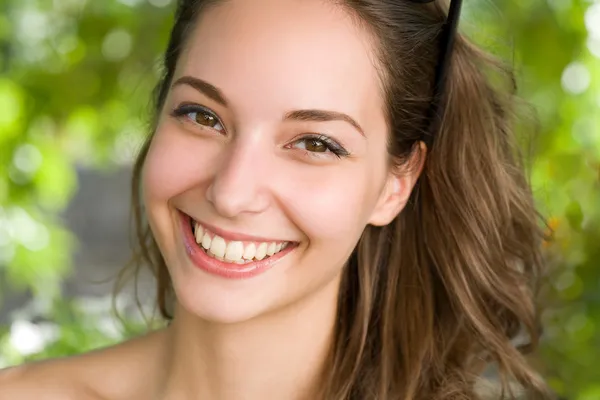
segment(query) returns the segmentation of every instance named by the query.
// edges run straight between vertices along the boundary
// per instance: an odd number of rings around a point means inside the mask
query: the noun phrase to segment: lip
[[[244,264],[228,263],[221,261],[209,256],[202,250],[198,246],[192,233],[190,222],[191,217],[180,211],[180,226],[182,231],[184,243],[187,255],[195,266],[204,271],[214,275],[229,279],[246,279],[254,277],[266,272],[270,269],[279,261],[298,246],[292,243],[278,253],[265,259]],[[275,241],[261,239],[257,240],[255,237],[240,235],[234,237],[238,240],[257,241]],[[235,239],[228,239],[233,236],[230,234],[224,238],[231,240],[237,240]],[[218,229],[215,229],[214,233],[221,236]],[[205,225],[206,228],[212,231],[212,227]]]
[[[268,238],[248,235],[240,233],[229,232],[214,226],[205,223],[204,221],[196,220],[198,223],[211,232],[229,241],[257,242],[274,242],[279,243],[284,241],[279,239]],[[190,218],[190,216],[183,214],[188,218]]]

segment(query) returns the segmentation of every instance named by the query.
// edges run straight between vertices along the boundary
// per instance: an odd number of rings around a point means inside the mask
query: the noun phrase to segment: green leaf
[[[565,215],[572,229],[577,230],[575,231],[580,231],[584,216],[581,206],[579,202],[574,200],[568,205],[565,211]]]

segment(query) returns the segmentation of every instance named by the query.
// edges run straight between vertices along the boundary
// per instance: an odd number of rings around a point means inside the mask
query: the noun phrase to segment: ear
[[[422,142],[418,142],[414,147],[407,161],[402,166],[395,168],[390,168],[386,181],[377,203],[369,220],[369,224],[377,226],[384,226],[388,224],[403,210],[418,179],[422,171],[426,156],[426,145]]]

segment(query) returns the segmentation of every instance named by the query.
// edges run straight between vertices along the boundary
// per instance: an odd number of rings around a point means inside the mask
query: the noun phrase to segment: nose
[[[267,166],[269,155],[259,149],[266,148],[255,141],[253,142],[235,140],[226,145],[215,174],[206,192],[206,198],[212,205],[217,213],[226,218],[233,218],[246,213],[254,214],[259,213],[268,208],[270,200],[267,186],[268,180]]]

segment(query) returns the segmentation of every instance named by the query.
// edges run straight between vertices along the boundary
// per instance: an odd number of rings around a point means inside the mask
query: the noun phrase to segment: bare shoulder
[[[0,400],[18,400],[22,399],[49,400],[114,400],[144,398],[148,389],[147,382],[139,378],[152,372],[152,360],[155,356],[155,335],[150,335],[73,357],[43,361],[6,369],[0,371]]]
[[[53,360],[34,363],[10,368],[0,371],[0,400],[16,399],[61,400],[67,400],[79,398],[87,399],[85,392],[77,380],[68,378],[70,370],[68,366],[69,363],[64,360]]]

